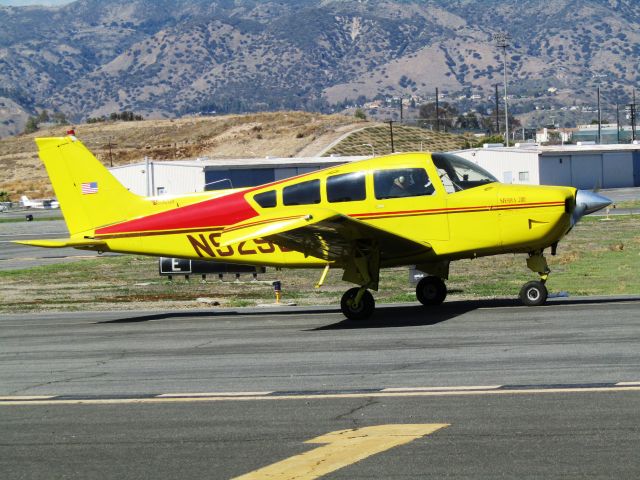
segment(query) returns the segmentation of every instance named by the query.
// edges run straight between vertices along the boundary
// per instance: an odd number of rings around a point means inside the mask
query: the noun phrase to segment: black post
[[[393,153],[395,152],[394,147],[393,128],[392,129],[393,120],[389,120],[390,131],[391,147],[391,153]]]
[[[499,121],[499,101],[498,88],[498,84],[495,84],[495,107],[496,127],[496,134],[498,134],[498,136],[500,132]]]
[[[436,117],[436,131],[440,132],[439,123],[439,91],[437,87],[436,88],[436,97],[435,101]]]

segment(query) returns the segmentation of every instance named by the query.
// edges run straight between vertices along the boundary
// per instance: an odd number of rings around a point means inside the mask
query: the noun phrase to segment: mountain
[[[561,0],[551,3],[541,0],[317,0],[217,0],[79,0],[62,7],[0,7],[0,127],[8,134],[22,130],[26,116],[42,109],[61,111],[75,121],[130,109],[149,117],[173,117],[195,112],[230,112],[291,109],[328,111],[345,101],[399,94],[432,95],[435,87],[452,92],[492,94],[494,84],[502,82],[502,55],[491,38],[496,31],[510,33],[509,59],[510,93],[532,99],[551,88],[560,103],[591,101],[598,82],[610,101],[628,102],[631,89],[640,79],[640,3],[635,0]]]

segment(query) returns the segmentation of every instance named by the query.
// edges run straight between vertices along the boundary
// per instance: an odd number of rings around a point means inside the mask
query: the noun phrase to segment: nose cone
[[[613,202],[608,198],[588,190],[578,190],[576,197],[576,206],[584,207],[584,211],[583,215],[585,215],[593,213],[604,208]]]
[[[576,205],[573,214],[573,223],[577,222],[582,216],[593,213],[606,207],[613,202],[608,198],[588,190],[578,190],[576,196]]]

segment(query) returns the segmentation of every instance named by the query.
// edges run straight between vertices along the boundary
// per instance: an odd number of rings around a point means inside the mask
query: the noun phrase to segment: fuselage
[[[220,240],[224,230],[240,222],[265,222],[278,220],[279,209],[287,216],[302,215],[312,207],[325,208],[430,247],[429,252],[417,257],[384,258],[381,264],[385,267],[441,260],[452,260],[505,253],[538,251],[558,242],[570,230],[576,190],[569,187],[510,185],[501,184],[481,169],[447,154],[407,153],[351,163],[256,187],[208,196],[153,199],[155,213],[98,228],[88,234],[107,244],[99,249],[129,253],[202,259],[232,263],[295,267],[323,267],[328,261],[283,248],[268,241],[259,239],[223,246]]]

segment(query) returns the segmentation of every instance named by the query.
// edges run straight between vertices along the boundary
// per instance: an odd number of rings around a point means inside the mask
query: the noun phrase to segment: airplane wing
[[[254,219],[227,227],[222,233],[220,241],[223,246],[253,239],[261,238],[290,249],[298,251],[307,255],[335,262],[352,255],[354,242],[367,241],[375,243],[379,247],[381,261],[411,257],[427,253],[432,247],[427,242],[421,243],[373,226],[364,222],[328,209],[312,208],[303,213],[296,212],[286,216],[281,208],[276,216],[260,216],[258,222]]]

